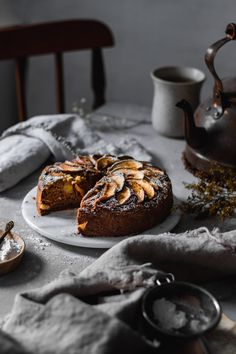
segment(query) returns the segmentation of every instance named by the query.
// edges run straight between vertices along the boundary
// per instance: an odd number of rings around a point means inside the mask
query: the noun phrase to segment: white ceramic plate
[[[115,244],[130,236],[114,237],[85,237],[77,233],[76,220],[76,209],[61,211],[57,211],[44,216],[39,216],[36,207],[36,195],[37,187],[31,189],[25,197],[22,204],[22,214],[25,220],[31,228],[40,234],[48,238],[61,243],[82,247],[95,248],[110,248]],[[155,235],[170,231],[180,221],[180,213],[176,211],[170,214],[162,223],[149,230],[145,231],[144,234]]]

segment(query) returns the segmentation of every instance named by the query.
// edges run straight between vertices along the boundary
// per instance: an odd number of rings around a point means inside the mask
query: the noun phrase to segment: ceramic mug
[[[199,104],[200,93],[202,85],[205,79],[205,74],[198,69],[189,67],[162,67],[155,70],[150,74],[154,85],[154,94],[152,110],[152,119],[153,127],[161,134],[171,137],[175,137],[179,138],[184,136],[184,116],[180,109],[176,107],[176,103],[185,98],[192,106],[194,110],[196,109]]]

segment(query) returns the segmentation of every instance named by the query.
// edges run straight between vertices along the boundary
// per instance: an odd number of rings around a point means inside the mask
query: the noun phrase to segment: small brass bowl
[[[3,275],[12,272],[20,263],[22,259],[25,249],[25,244],[23,240],[20,236],[15,233],[11,232],[10,231],[8,236],[5,237],[9,237],[9,236],[21,246],[21,249],[19,253],[18,253],[13,257],[9,259],[4,261],[0,261],[0,275]],[[0,234],[4,233],[2,232],[4,231],[0,230]]]

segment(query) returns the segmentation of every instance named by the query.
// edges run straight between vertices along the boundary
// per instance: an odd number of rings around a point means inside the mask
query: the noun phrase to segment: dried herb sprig
[[[218,165],[214,165],[210,170],[208,174],[199,172],[198,175],[198,182],[189,184],[184,183],[186,188],[192,191],[185,202],[182,203],[180,207],[184,212],[189,213],[196,214],[198,218],[203,217],[217,215],[223,220],[228,217],[232,216],[236,207],[236,171],[231,169],[226,169]]]

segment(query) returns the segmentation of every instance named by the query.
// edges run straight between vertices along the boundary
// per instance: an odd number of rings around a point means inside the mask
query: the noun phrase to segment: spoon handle
[[[5,228],[5,232],[0,236],[0,246],[1,244],[2,243],[4,239],[10,231],[14,226],[14,223],[15,222],[11,221],[7,223]]]

